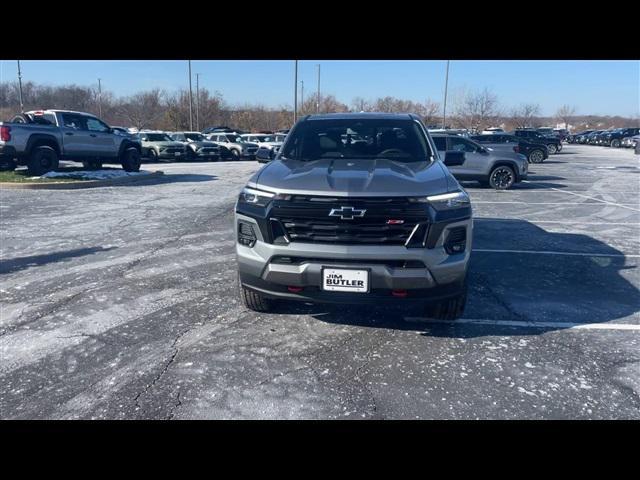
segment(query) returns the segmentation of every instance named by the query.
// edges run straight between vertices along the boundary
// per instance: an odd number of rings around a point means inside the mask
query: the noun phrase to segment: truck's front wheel
[[[124,170],[128,172],[136,172],[140,170],[141,163],[141,159],[140,154],[136,148],[128,148],[122,153],[121,158],[121,163]]]
[[[250,290],[243,286],[239,278],[238,279],[238,283],[242,302],[245,307],[253,311],[260,312],[268,312],[272,309],[273,305],[273,301],[254,291]]]
[[[39,176],[47,172],[58,169],[59,165],[59,161],[57,153],[52,147],[46,146],[40,146],[33,149],[28,164],[28,174],[34,176]]]

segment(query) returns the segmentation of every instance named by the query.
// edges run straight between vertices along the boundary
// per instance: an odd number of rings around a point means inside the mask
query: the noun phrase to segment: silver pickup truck
[[[101,169],[103,163],[120,163],[125,171],[139,171],[141,162],[141,146],[137,139],[121,135],[95,116],[87,113],[62,110],[39,110],[17,115],[9,122],[0,122],[0,159],[6,169],[12,169],[19,165],[26,165],[30,175],[40,175],[58,168],[60,159],[79,161],[88,169]]]

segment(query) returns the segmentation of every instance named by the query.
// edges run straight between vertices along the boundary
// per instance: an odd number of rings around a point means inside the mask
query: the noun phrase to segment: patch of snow
[[[152,173],[148,171],[130,172],[115,169],[113,170],[104,170],[82,171],[71,171],[67,172],[63,171],[57,172],[49,172],[39,177],[32,177],[35,178],[71,178],[85,180],[101,180],[134,176],[139,176],[148,175]]]

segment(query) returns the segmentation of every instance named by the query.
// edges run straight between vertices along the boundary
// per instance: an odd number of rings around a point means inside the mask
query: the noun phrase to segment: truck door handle
[[[66,132],[65,135],[73,136],[72,135],[74,134],[71,132]]]

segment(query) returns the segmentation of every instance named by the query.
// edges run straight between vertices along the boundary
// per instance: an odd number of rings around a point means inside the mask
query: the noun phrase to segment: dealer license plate
[[[365,293],[369,292],[369,271],[365,270],[327,268],[323,268],[322,273],[322,289],[329,291],[355,292],[360,293]]]

